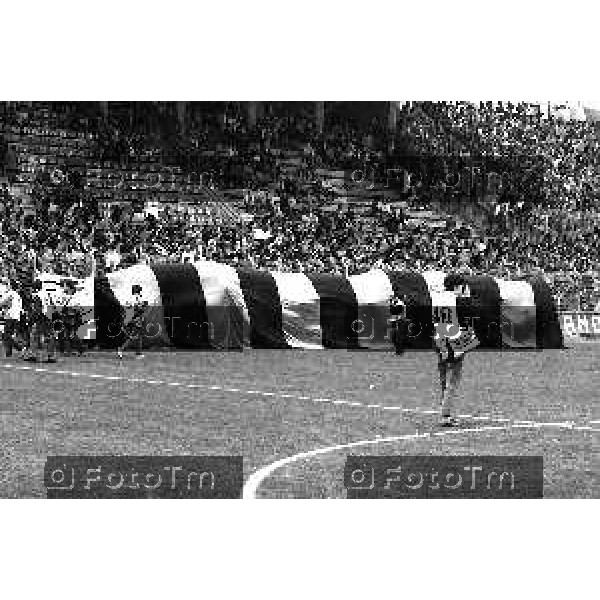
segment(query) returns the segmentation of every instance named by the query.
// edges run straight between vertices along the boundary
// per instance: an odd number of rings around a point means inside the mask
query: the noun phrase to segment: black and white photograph
[[[325,102],[7,102],[2,103],[2,174],[3,446],[20,452],[5,455],[2,495],[15,498],[79,495],[129,497],[169,496],[267,498],[344,498],[356,488],[426,497],[467,496],[599,498],[598,458],[600,415],[593,393],[600,381],[594,370],[600,338],[600,277],[597,272],[600,109],[581,102],[443,101]],[[505,455],[542,458],[538,469],[524,466],[518,476],[499,460],[478,478],[473,459],[455,468],[440,465],[440,482],[426,483],[436,462],[412,473],[410,459],[396,484],[365,466],[344,472],[347,455]],[[192,466],[211,478],[164,472],[150,469],[134,482],[126,460],[110,480],[112,464],[97,465],[93,476],[78,463],[77,455],[217,455],[244,459],[236,485],[200,464]],[[38,478],[23,470],[18,454],[34,456]]]
[[[83,28],[45,7],[31,17],[38,25],[26,37],[44,43],[29,56],[8,42],[0,101],[0,501],[12,564],[47,555],[40,580],[52,580],[73,555],[73,572],[100,557],[99,565],[131,563],[130,573],[159,574],[163,557],[199,579],[196,585],[163,581],[151,590],[124,587],[112,593],[95,586],[90,595],[194,593],[209,565],[220,563],[214,596],[336,597],[347,592],[319,586],[320,577],[339,571],[352,596],[374,595],[368,580],[380,578],[373,563],[365,563],[364,582],[355,561],[375,547],[387,569],[408,560],[397,575],[428,583],[465,579],[455,594],[481,596],[459,571],[467,564],[499,577],[496,556],[514,560],[511,569],[536,586],[533,543],[550,553],[538,563],[558,575],[560,560],[587,572],[590,563],[565,550],[580,547],[576,532],[593,534],[600,485],[600,90],[594,90],[588,36],[579,35],[578,45],[538,46],[524,19],[499,14],[500,39],[460,17],[453,28],[448,6],[420,22],[417,11],[353,5],[339,11],[310,3],[288,16],[258,6],[204,7],[197,14],[170,6],[138,10],[111,5],[91,13]],[[538,19],[560,32],[560,17],[550,12]],[[516,583],[503,591],[519,597],[536,594]],[[99,541],[73,543],[95,530]],[[492,548],[498,536],[507,536],[505,549]],[[560,598],[572,585],[555,582]],[[59,536],[68,549],[50,551]],[[24,20],[5,21],[17,30]]]

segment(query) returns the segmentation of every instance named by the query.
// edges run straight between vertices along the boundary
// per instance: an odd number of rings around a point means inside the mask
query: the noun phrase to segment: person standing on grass
[[[392,341],[397,355],[404,355],[406,341],[408,334],[409,323],[407,317],[406,296],[398,297],[394,295],[390,300],[390,308],[392,331]]]
[[[85,355],[85,347],[83,341],[78,335],[78,331],[83,323],[80,308],[66,304],[62,309],[60,316],[62,326],[59,338],[59,348],[62,353],[66,355],[75,353],[81,357]]]
[[[28,290],[27,303],[27,325],[29,341],[29,355],[24,359],[28,361],[39,362],[43,361],[44,353],[46,356],[46,362],[52,363],[56,362],[56,343],[55,333],[52,320],[52,315],[54,311],[54,306],[52,298],[47,294],[42,295],[40,282],[35,282],[32,289]]]
[[[10,280],[6,277],[0,278],[0,318],[4,323],[4,329],[2,335],[3,344],[6,357],[12,357],[12,352],[14,346],[18,351],[23,349],[23,346],[18,339],[18,334],[23,306],[21,298],[19,294],[11,288]]]
[[[445,306],[434,306],[434,347],[438,356],[438,366],[441,390],[441,426],[450,427],[460,424],[453,414],[459,387],[461,382],[464,359],[467,353],[477,347],[480,343],[468,318],[459,317],[455,301],[460,298],[463,304],[468,304],[471,297],[471,292],[465,277],[458,274],[450,274],[445,277],[444,282],[445,295],[448,300]],[[448,382],[448,372],[450,372],[450,377]],[[447,294],[453,294],[453,298]]]
[[[117,350],[117,357],[122,360],[124,351],[132,347],[136,347],[136,358],[140,359],[144,357],[142,350],[143,350],[144,319],[146,310],[149,302],[142,300],[142,287],[139,285],[132,285],[132,292],[134,299],[133,303],[126,306],[125,308],[133,308],[133,315],[131,320],[125,324],[124,335],[125,333],[125,340],[122,346],[119,346]]]

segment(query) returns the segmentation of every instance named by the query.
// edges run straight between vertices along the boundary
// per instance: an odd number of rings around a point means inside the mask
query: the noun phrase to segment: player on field
[[[408,328],[409,324],[407,316],[406,296],[399,297],[395,295],[390,300],[390,308],[392,331],[392,341],[397,355],[401,355],[404,354],[405,346],[408,335]]]
[[[148,306],[148,302],[142,299],[142,287],[139,285],[132,285],[133,302],[126,305],[125,309],[133,309],[133,315],[131,319],[125,323],[124,331],[125,339],[123,345],[118,347],[117,352],[117,357],[122,360],[124,351],[132,347],[136,347],[136,358],[143,358],[143,341],[145,313]]]
[[[441,426],[455,426],[459,421],[452,415],[462,376],[465,354],[479,345],[479,341],[468,318],[459,316],[456,305],[456,300],[461,299],[462,304],[468,304],[471,297],[471,291],[464,276],[457,274],[449,274],[444,281],[444,286],[448,300],[447,305],[434,307],[434,347],[438,355],[438,368],[440,377],[441,393]],[[448,371],[450,371],[450,377],[448,382]]]

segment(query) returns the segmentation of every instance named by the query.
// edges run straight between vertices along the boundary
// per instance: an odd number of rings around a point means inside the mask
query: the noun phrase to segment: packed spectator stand
[[[360,273],[375,266],[386,269],[464,269],[511,278],[539,270],[554,287],[563,307],[593,309],[598,299],[595,287],[598,254],[599,124],[559,118],[533,103],[396,102],[393,128],[384,110],[359,118],[331,105],[319,120],[311,103],[295,103],[294,109],[274,103],[252,115],[241,103],[204,103],[201,107],[176,103],[33,103],[3,103],[1,116],[0,264],[4,273],[17,280],[34,263],[37,269],[76,276],[146,261],[178,261],[202,258],[272,270]]]

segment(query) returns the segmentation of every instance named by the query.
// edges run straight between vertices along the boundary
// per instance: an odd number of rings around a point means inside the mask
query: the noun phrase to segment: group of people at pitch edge
[[[57,361],[57,353],[84,355],[85,351],[84,342],[77,333],[83,322],[81,308],[66,303],[61,305],[49,294],[42,293],[42,284],[38,280],[20,286],[20,293],[14,290],[9,279],[5,277],[0,277],[0,328],[5,357],[11,357],[14,349],[20,352],[20,357],[27,361],[52,363]],[[122,359],[124,350],[135,347],[137,357],[142,358],[144,318],[148,303],[142,299],[142,287],[135,284],[132,288],[133,301],[124,305],[123,310],[132,309],[132,315],[129,320],[123,313],[123,343],[117,347],[117,358]]]
[[[477,312],[477,300],[472,293],[466,278],[459,274],[448,274],[444,280],[444,290],[454,295],[455,301],[443,306],[436,306],[433,310],[433,323],[434,327],[433,346],[436,353],[440,382],[441,425],[445,427],[457,426],[459,422],[452,414],[462,377],[464,359],[467,353],[481,344],[473,328],[473,318]],[[411,324],[407,316],[407,297],[393,296],[390,301],[390,311],[392,319],[393,342],[398,355],[403,355]],[[458,304],[462,310],[457,309]]]
[[[3,326],[2,339],[5,356],[11,357],[15,348],[24,360],[39,362],[57,362],[57,351],[68,355],[74,351],[80,356],[84,354],[84,342],[77,336],[77,331],[82,324],[82,316],[79,307],[57,304],[50,294],[41,294],[42,283],[34,280],[25,285],[20,286],[20,293],[12,289],[9,278],[0,278],[0,322]]]

